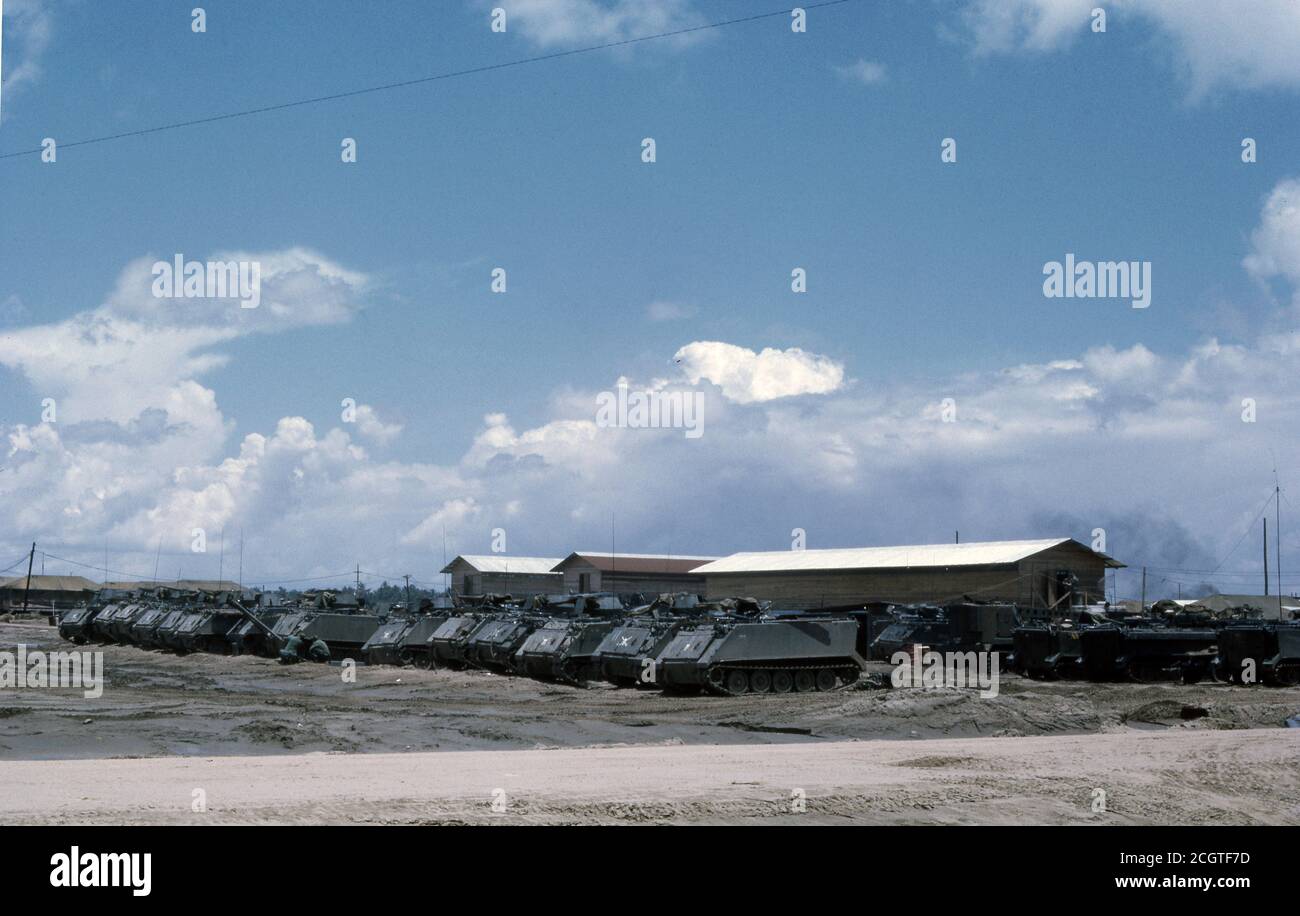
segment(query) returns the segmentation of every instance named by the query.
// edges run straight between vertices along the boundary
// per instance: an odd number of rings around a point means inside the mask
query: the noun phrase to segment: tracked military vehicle
[[[275,654],[270,648],[274,640],[271,635],[276,622],[285,612],[277,607],[259,610],[248,610],[248,615],[228,631],[226,638],[230,654],[235,655],[249,654],[266,656]]]
[[[195,652],[199,651],[220,654],[229,654],[230,644],[227,637],[231,629],[247,621],[244,615],[238,610],[232,607],[216,607],[202,610],[191,617],[187,617],[177,629],[176,638],[183,652]]]
[[[429,639],[433,634],[450,616],[453,612],[450,608],[431,613],[423,614],[406,630],[397,647],[397,663],[404,665],[409,664],[426,669],[433,666],[433,660],[430,652]]]
[[[681,594],[663,594],[651,604],[632,610],[627,618],[616,623],[592,653],[591,660],[594,676],[620,687],[654,686],[653,662],[681,628],[703,616],[713,605],[702,605],[697,595]]]
[[[1014,629],[1012,651],[1007,667],[1022,676],[1039,679],[1060,677],[1069,678],[1084,676],[1080,632],[1093,626],[1114,624],[1109,607],[1096,605],[1072,607],[1056,613],[1056,618],[1049,620],[1036,620]]]
[[[513,611],[489,616],[482,626],[475,629],[465,640],[464,657],[468,665],[504,673],[515,673],[514,662],[516,653],[531,634],[546,623],[546,617]]]
[[[317,613],[309,615],[309,619],[295,634],[310,642],[320,640],[328,644],[332,659],[349,658],[360,660],[362,656],[362,648],[384,623],[380,617],[366,614],[336,613]]]
[[[132,623],[130,633],[130,642],[140,648],[153,648],[157,645],[154,641],[157,628],[170,611],[166,606],[150,608]]]
[[[130,606],[130,611],[119,611],[109,625],[109,630],[112,640],[118,643],[128,645],[133,644],[133,624],[153,609],[153,605],[141,603]]]
[[[150,648],[161,649],[169,648],[168,641],[175,630],[178,624],[188,611],[185,607],[173,607],[165,609],[164,615],[153,627],[150,642]]]
[[[691,618],[666,616],[656,616],[652,614],[635,617],[612,628],[592,654],[592,663],[601,678],[619,687],[648,686],[654,685],[653,662],[682,627],[691,624]]]
[[[1059,677],[1077,677],[1083,675],[1080,627],[1055,623],[1038,623],[1014,629],[1010,668],[1022,676],[1039,679]]]
[[[306,624],[310,616],[310,612],[287,607],[284,612],[277,617],[271,627],[271,631],[261,643],[258,654],[268,657],[277,657],[280,648],[293,636],[297,635]]]
[[[437,626],[426,641],[426,652],[433,666],[441,666],[457,670],[467,666],[466,649],[468,639],[476,630],[489,622],[489,615],[476,613],[469,613],[450,617]]]
[[[884,628],[871,644],[870,658],[889,662],[896,652],[909,652],[912,646],[920,645],[937,652],[1011,651],[1014,644],[1014,631],[1020,624],[1018,609],[1012,604],[965,602],[938,606],[923,605],[898,608],[894,613],[895,621]]]
[[[526,606],[547,614],[520,645],[513,658],[513,668],[520,674],[544,680],[553,680],[582,686],[597,673],[592,657],[603,640],[627,612],[619,595],[603,594],[580,594],[557,599],[553,598],[530,601]]]
[[[134,620],[148,609],[144,604],[132,602],[109,605],[91,620],[91,638],[98,642],[109,643],[127,642],[129,638],[129,629]]]
[[[428,640],[438,626],[455,612],[455,600],[447,595],[434,599],[422,598],[415,615],[407,614],[404,605],[394,605],[388,618],[373,634],[360,651],[367,664],[410,665],[427,668],[432,664],[428,649]]]
[[[362,659],[369,665],[397,665],[402,663],[398,657],[406,635],[418,622],[417,618],[393,616],[376,629],[361,649]]]
[[[912,646],[917,645],[936,647],[949,641],[950,626],[941,608],[933,606],[911,606],[898,609],[893,623],[888,624],[870,644],[870,659],[889,662],[896,652],[910,652]]]
[[[1213,670],[1216,679],[1241,684],[1263,683],[1275,686],[1294,686],[1300,683],[1300,623],[1256,622],[1230,624],[1219,630],[1216,657]]]
[[[182,654],[186,652],[184,640],[185,634],[199,626],[204,610],[190,606],[182,609],[177,613],[171,614],[160,623],[155,632],[155,640],[159,648]]]
[[[584,684],[599,672],[593,660],[595,652],[616,625],[616,620],[593,618],[551,618],[526,638],[515,655],[514,668],[520,674],[543,680],[553,680],[578,685]]]
[[[76,644],[83,644],[92,639],[94,635],[92,625],[94,618],[106,608],[91,605],[70,609],[62,612],[59,617],[58,630],[60,637]]]
[[[857,681],[865,663],[856,650],[858,622],[848,617],[802,617],[795,619],[776,619],[766,616],[758,618],[735,617],[709,621],[681,628],[655,660],[656,682],[667,691],[704,690],[717,694],[734,696],[748,693],[829,691]]]
[[[1186,683],[1194,683],[1209,674],[1215,657],[1218,634],[1214,629],[1182,628],[1142,625],[1123,627],[1115,625],[1100,625],[1080,630],[1082,668],[1090,680],[1130,679],[1140,681],[1180,679]]]

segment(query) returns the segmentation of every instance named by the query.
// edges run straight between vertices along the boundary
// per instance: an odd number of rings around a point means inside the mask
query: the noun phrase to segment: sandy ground
[[[1300,734],[1292,729],[1019,738],[942,739],[924,742],[876,741],[781,745],[708,745],[361,755],[323,754],[187,759],[28,761],[0,763],[0,821],[7,823],[355,823],[360,824],[501,823],[805,823],[1300,824]],[[1095,790],[1105,791],[1107,813],[1092,812]],[[794,799],[803,798],[806,811],[794,812]],[[196,797],[207,810],[194,811]]]
[[[1300,711],[1300,689],[1030,681],[1005,674],[998,698],[982,699],[975,690],[845,690],[824,694],[728,698],[673,696],[601,686],[586,690],[485,673],[358,667],[355,683],[346,683],[338,666],[280,665],[254,657],[187,656],[103,646],[107,685],[97,700],[71,690],[0,689],[0,820],[169,820],[417,822],[512,818],[545,822],[782,820],[794,787],[807,791],[809,820],[893,822],[1297,822],[1300,731],[1281,726]],[[0,623],[0,648],[71,649],[43,624]],[[1099,819],[1088,808],[1093,788],[1107,788],[1111,813]],[[189,813],[191,791],[202,786],[210,794],[207,814]],[[494,816],[486,806],[493,788],[505,789],[508,813]]]

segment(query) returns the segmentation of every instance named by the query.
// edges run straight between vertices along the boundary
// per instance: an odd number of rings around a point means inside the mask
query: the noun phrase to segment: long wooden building
[[[981,600],[1012,601],[1025,607],[1044,608],[1104,600],[1106,570],[1125,565],[1070,538],[945,544],[739,553],[700,566],[691,572],[704,577],[708,598],[743,595],[771,601],[779,608],[806,609],[875,602],[903,604],[952,601],[968,596]]]
[[[508,594],[514,597],[528,597],[534,595],[560,594],[564,592],[563,575],[551,571],[560,558],[512,556],[501,554],[486,555],[459,555],[446,565],[440,572],[451,575],[451,591],[458,595]]]
[[[565,591],[572,593],[598,592],[602,591],[623,594],[641,594],[649,596],[672,592],[703,593],[704,579],[695,572],[696,568],[717,558],[713,557],[616,553],[593,551],[576,551],[556,563],[553,570],[563,574]]]

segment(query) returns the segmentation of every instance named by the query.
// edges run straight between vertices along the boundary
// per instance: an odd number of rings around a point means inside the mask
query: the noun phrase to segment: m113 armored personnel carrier
[[[737,617],[711,620],[681,628],[654,661],[656,682],[667,691],[703,690],[722,695],[827,691],[856,682],[865,664],[857,649],[858,622],[852,618],[804,616],[776,619],[766,615],[758,618]]]

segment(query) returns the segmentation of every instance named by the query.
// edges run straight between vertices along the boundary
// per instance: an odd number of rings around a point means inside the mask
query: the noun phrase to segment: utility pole
[[[954,544],[960,544],[959,534],[959,530],[955,530],[954,535]]]
[[[359,562],[356,567],[356,589],[359,594],[360,591],[360,583]]]
[[[36,542],[33,542],[29,556],[29,564],[24,593],[23,606],[23,613],[26,614],[28,610],[30,587]]]
[[[410,580],[411,576],[408,574],[404,576],[405,581],[406,603],[406,610],[409,615],[411,611]]]
[[[1146,608],[1146,603],[1145,599],[1146,595],[1146,579],[1147,571],[1145,565],[1142,568],[1141,593],[1141,609],[1144,613]]]
[[[242,565],[244,542],[243,530],[241,525],[240,532],[239,570],[238,576],[241,601],[243,596],[242,587]]]
[[[1277,573],[1277,591],[1279,608],[1278,613],[1278,620],[1282,621],[1282,604],[1283,594],[1280,541],[1280,487],[1275,483],[1275,562]]]
[[[1263,548],[1264,570],[1264,595],[1269,596],[1269,580],[1268,557],[1267,528],[1267,519],[1263,518]]]

